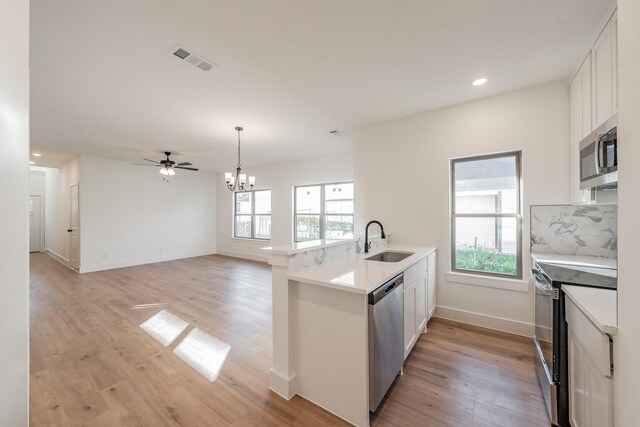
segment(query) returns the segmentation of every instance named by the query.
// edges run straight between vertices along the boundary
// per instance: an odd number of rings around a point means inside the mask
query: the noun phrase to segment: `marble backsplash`
[[[361,238],[356,241],[345,242],[344,244],[335,245],[293,254],[289,259],[289,271],[297,271],[305,268],[314,267],[332,261],[345,258],[354,254],[363,252],[364,248],[364,242]],[[388,243],[388,239],[382,239],[378,236],[370,237],[371,247],[370,252],[374,253],[385,248]]]
[[[539,205],[531,207],[531,253],[588,256],[612,258],[617,258],[617,205]]]

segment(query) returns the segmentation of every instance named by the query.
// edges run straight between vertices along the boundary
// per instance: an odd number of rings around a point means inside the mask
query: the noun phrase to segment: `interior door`
[[[30,195],[29,201],[30,223],[30,252],[39,252],[43,250],[43,224],[42,199],[41,195]]]
[[[77,184],[70,187],[70,226],[69,230],[70,234],[70,263],[72,267],[77,270],[80,266],[80,260],[79,217],[79,197],[78,186]]]

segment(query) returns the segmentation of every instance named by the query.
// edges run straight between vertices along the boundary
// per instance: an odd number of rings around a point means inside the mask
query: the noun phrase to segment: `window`
[[[257,190],[252,192],[238,192],[234,193],[235,208],[234,217],[234,237],[239,238],[246,238],[267,240],[271,240],[271,190]]]
[[[451,211],[452,271],[475,273],[522,279],[521,254],[521,152],[513,152],[499,154],[456,159],[451,160],[451,180],[452,184]]]
[[[295,242],[320,239],[353,239],[353,182],[344,182],[336,183],[294,187],[294,238]]]

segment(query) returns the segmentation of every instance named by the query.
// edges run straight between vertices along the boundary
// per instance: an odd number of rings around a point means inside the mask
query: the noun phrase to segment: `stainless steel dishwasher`
[[[403,335],[403,275],[401,273],[368,295],[369,325],[369,410],[374,413],[396,377],[402,370],[404,360]]]

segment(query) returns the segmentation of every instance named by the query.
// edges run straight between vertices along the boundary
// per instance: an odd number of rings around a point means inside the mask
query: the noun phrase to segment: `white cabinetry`
[[[431,318],[435,312],[436,304],[436,252],[434,251],[429,255],[427,259],[428,263],[427,268],[427,321],[431,319]]]
[[[404,341],[405,359],[417,341],[419,334],[425,330],[427,321],[427,274],[428,262],[426,257],[404,271]]]
[[[571,174],[572,198],[575,203],[582,203],[591,201],[590,190],[580,190],[580,161],[579,142],[592,131],[592,93],[591,70],[591,52],[586,57],[570,84],[570,127],[571,159]]]
[[[617,110],[617,14],[615,11],[598,36],[592,48],[587,54],[575,75],[570,83],[570,131],[571,179],[572,199],[574,203],[585,203],[594,202],[593,195],[590,190],[580,190],[580,168],[579,145],[580,141],[601,124],[611,117]]]
[[[597,329],[572,301],[566,296],[566,318],[568,326],[569,389],[570,422],[572,427],[613,427],[613,375],[611,367],[611,342],[608,335]]]
[[[596,41],[592,50],[592,57],[593,65],[592,69],[593,91],[593,128],[596,128],[612,116],[617,110],[617,14],[614,13]]]

